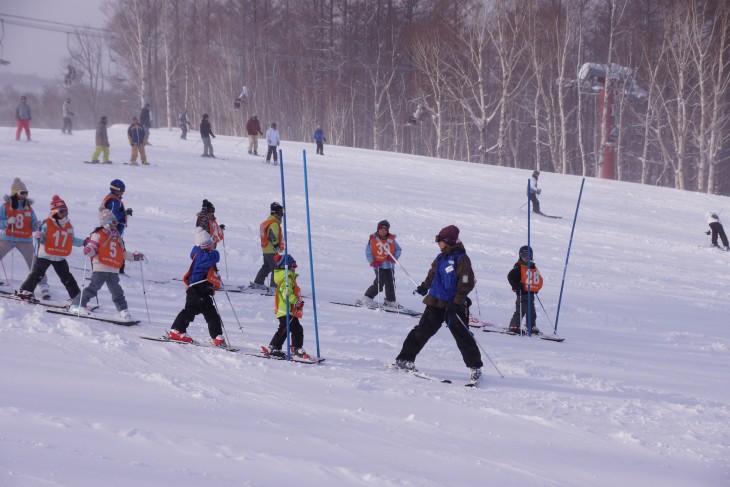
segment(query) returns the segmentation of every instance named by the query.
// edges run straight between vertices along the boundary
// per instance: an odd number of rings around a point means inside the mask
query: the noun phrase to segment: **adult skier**
[[[705,215],[710,228],[705,234],[711,235],[711,243],[713,247],[724,248],[725,251],[730,251],[730,247],[728,242],[728,238],[724,230],[722,223],[720,222],[719,213],[715,212],[709,212]],[[720,237],[723,247],[718,246],[718,236]]]
[[[277,149],[280,144],[280,134],[277,128],[277,124],[274,122],[272,122],[269,129],[267,129],[266,136],[268,149],[265,163],[269,164],[272,154],[273,156],[273,164],[277,166],[278,158],[277,153]]]
[[[146,103],[143,107],[140,112],[139,118],[139,122],[145,130],[146,135],[145,136],[144,145],[152,145],[148,143],[149,138],[151,125],[151,107],[150,103]]]
[[[188,127],[190,123],[187,119],[186,109],[183,109],[179,115],[179,126],[181,130],[181,139],[187,140],[186,135],[187,135]]]
[[[149,165],[144,147],[145,143],[146,131],[138,121],[137,117],[132,117],[132,123],[129,127],[127,132],[128,136],[128,140],[131,146],[131,151],[130,164],[136,166],[138,154],[143,165]]]
[[[16,134],[16,141],[20,140],[21,131],[24,130],[28,141],[31,141],[30,122],[32,120],[31,107],[28,105],[26,96],[21,96],[20,103],[16,106],[15,115],[17,125]]]
[[[258,155],[258,141],[259,135],[263,135],[260,123],[256,114],[254,114],[247,122],[245,127],[247,132],[249,141],[248,150],[248,154]]]
[[[465,364],[470,370],[470,381],[475,382],[481,378],[483,364],[478,346],[467,325],[466,302],[467,296],[476,284],[471,262],[462,243],[459,239],[459,229],[453,225],[446,226],[436,235],[435,240],[439,247],[440,253],[433,262],[425,280],[417,287],[416,292],[425,297],[423,301],[426,308],[418,324],[408,334],[396,359],[396,367],[406,370],[416,371],[414,362],[418,354],[445,321],[456,342]]]
[[[102,116],[98,125],[97,126],[95,135],[96,141],[96,148],[92,156],[91,161],[93,163],[99,163],[99,155],[103,155],[103,163],[108,164],[113,163],[109,159],[109,155],[110,147],[107,129],[107,116]]]
[[[212,127],[210,123],[208,114],[203,114],[199,129],[201,137],[204,147],[204,151],[201,157],[206,157],[215,158],[213,151],[213,147],[211,143],[211,138],[215,138]]]
[[[324,133],[321,126],[317,126],[316,130],[314,132],[313,137],[315,141],[316,145],[316,153],[319,155],[323,155],[323,144],[326,140]]]
[[[540,204],[537,195],[541,194],[541,189],[538,188],[538,180],[540,173],[538,170],[534,170],[530,182],[529,198],[532,204],[534,214],[535,213],[542,214],[540,210]]]
[[[509,325],[509,331],[516,333],[520,333],[520,324],[523,316],[529,313],[530,320],[527,326],[531,329],[531,333],[536,335],[541,333],[536,324],[536,318],[535,299],[537,294],[542,287],[543,283],[543,279],[533,260],[533,255],[531,247],[523,246],[519,250],[519,258],[510,271],[507,276],[508,281],[512,289],[516,296],[515,307],[515,311]]]
[[[62,116],[63,122],[62,133],[72,134],[72,121],[74,114],[71,110],[71,99],[67,98],[62,105]]]

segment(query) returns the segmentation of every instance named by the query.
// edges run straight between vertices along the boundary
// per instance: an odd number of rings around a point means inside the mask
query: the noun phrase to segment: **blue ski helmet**
[[[113,191],[124,192],[125,190],[125,186],[124,182],[119,179],[116,179],[110,182],[110,190]]]

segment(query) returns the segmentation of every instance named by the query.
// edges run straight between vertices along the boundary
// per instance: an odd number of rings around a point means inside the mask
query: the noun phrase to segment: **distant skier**
[[[187,114],[184,108],[179,115],[179,126],[181,130],[181,139],[187,140],[186,135],[187,135],[188,127],[190,123],[187,119]]]
[[[63,122],[62,133],[72,134],[72,130],[74,113],[71,110],[71,99],[67,98],[64,102],[62,106],[62,116]]]
[[[267,290],[274,288],[274,280],[273,273],[268,287],[264,284],[266,278],[277,266],[275,256],[279,253],[284,251],[286,245],[283,235],[282,222],[284,214],[284,208],[277,201],[270,204],[270,216],[260,224],[259,233],[261,246],[263,257],[263,263],[253,282],[250,283],[250,288],[254,289]]]
[[[109,159],[109,155],[110,147],[107,129],[107,116],[102,116],[98,125],[97,126],[95,135],[96,141],[96,148],[92,156],[91,161],[93,163],[99,163],[98,156],[103,153],[103,163],[108,164],[113,163]]]
[[[248,150],[248,154],[258,155],[258,141],[259,135],[263,135],[260,123],[256,114],[254,114],[247,122],[245,127],[247,132],[249,141]]]
[[[185,305],[175,319],[169,332],[169,339],[189,343],[194,341],[186,332],[189,325],[198,314],[202,314],[207,324],[211,341],[215,346],[226,347],[226,343],[223,333],[223,324],[214,302],[213,293],[221,287],[221,282],[216,265],[220,259],[220,253],[214,249],[215,244],[210,235],[199,227],[195,228],[195,233],[196,244],[190,253],[191,264],[183,279],[187,287]]]
[[[278,162],[277,149],[280,144],[280,134],[278,130],[275,122],[272,122],[269,129],[267,129],[266,136],[268,149],[265,163],[269,164],[272,154],[273,156],[273,164],[277,165]]]
[[[76,72],[75,68],[71,65],[68,65],[66,74],[64,76],[64,84],[66,87],[70,87],[72,85],[76,78]]]
[[[49,267],[53,267],[72,301],[81,292],[77,283],[70,271],[66,257],[72,253],[72,247],[83,247],[83,240],[75,237],[73,228],[68,217],[68,209],[65,202],[58,195],[54,195],[51,200],[49,217],[41,224],[39,230],[33,233],[37,241],[37,256],[32,269],[26,279],[20,287],[19,296],[23,299],[32,300],[37,286],[44,278]]]
[[[365,292],[364,296],[356,301],[359,306],[375,307],[374,299],[380,291],[385,290],[385,299],[382,307],[396,310],[404,308],[396,300],[394,280],[394,272],[395,260],[400,257],[402,250],[396,239],[396,235],[390,233],[390,225],[387,220],[383,220],[378,223],[376,232],[370,235],[365,246],[365,255],[368,262],[375,272],[375,280]]]
[[[507,279],[516,295],[515,311],[509,325],[509,331],[516,333],[520,333],[520,324],[523,316],[527,314],[529,305],[529,311],[530,320],[528,324],[532,334],[540,334],[540,330],[536,327],[536,318],[535,299],[543,284],[543,279],[534,263],[532,250],[529,246],[524,246],[519,249],[519,259],[507,275]]]
[[[705,215],[710,228],[705,234],[711,235],[711,243],[713,247],[723,248],[718,245],[718,236],[720,237],[725,251],[730,251],[730,247],[728,242],[728,238],[724,230],[722,223],[720,222],[719,213],[715,212],[709,212]]]
[[[313,138],[314,138],[316,145],[316,153],[319,155],[323,155],[323,144],[326,140],[324,133],[320,126],[318,126],[314,132]]]
[[[132,117],[132,123],[129,127],[127,132],[131,150],[130,164],[136,166],[138,154],[143,165],[149,165],[146,154],[144,145],[146,134],[146,130],[141,125],[136,117]]]
[[[529,198],[532,204],[532,211],[535,213],[542,214],[540,208],[540,204],[537,195],[541,194],[541,189],[538,188],[538,179],[541,171],[535,170],[532,174],[530,181],[530,189]]]
[[[27,141],[31,141],[30,122],[32,120],[31,107],[28,105],[26,96],[21,96],[20,101],[15,110],[15,118],[17,123],[16,136],[16,141],[20,140],[21,131],[25,131]]]
[[[210,123],[208,114],[203,114],[199,129],[201,138],[203,142],[204,147],[204,151],[201,157],[206,157],[215,158],[213,151],[213,147],[211,142],[211,138],[215,138],[212,127]]]
[[[149,139],[152,120],[151,115],[151,107],[150,103],[146,103],[143,107],[140,112],[139,118],[139,122],[145,130],[145,136],[144,145],[151,145],[148,141]]]

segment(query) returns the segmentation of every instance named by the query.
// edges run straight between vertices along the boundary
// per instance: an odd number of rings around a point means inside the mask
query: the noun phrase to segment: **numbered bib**
[[[125,250],[123,245],[118,236],[110,236],[100,232],[100,249],[97,258],[99,263],[113,267],[117,269],[121,268],[124,262],[124,254]]]
[[[15,217],[15,221],[13,225],[8,226],[7,231],[7,235],[13,237],[25,239],[31,238],[32,232],[32,209],[30,205],[26,205],[23,209],[13,210],[12,205],[8,202],[6,205],[6,214],[8,218]]]
[[[520,265],[521,277],[521,282],[523,286],[523,290],[531,292],[538,292],[542,287],[543,283],[543,279],[539,271],[536,267],[529,269],[524,265]]]
[[[63,228],[57,226],[53,220],[49,218],[46,221],[46,227],[47,229],[45,243],[45,252],[49,255],[65,257],[71,254],[72,249],[73,231],[70,222],[67,222]]]

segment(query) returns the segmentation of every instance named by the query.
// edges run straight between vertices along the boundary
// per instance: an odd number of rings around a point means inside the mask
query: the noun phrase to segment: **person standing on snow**
[[[140,110],[139,121],[142,126],[145,130],[146,135],[145,136],[144,145],[152,145],[148,143],[149,138],[151,125],[151,107],[150,103],[145,103],[144,107]]]
[[[273,164],[277,166],[278,158],[277,153],[277,149],[280,144],[280,134],[277,128],[277,124],[274,122],[272,122],[269,129],[267,129],[266,136],[268,149],[265,163],[269,163],[273,153]]]
[[[132,117],[132,123],[129,127],[127,132],[128,136],[128,140],[131,146],[131,151],[130,164],[136,166],[138,154],[139,154],[142,165],[149,165],[144,146],[146,131],[138,121],[137,117]]]
[[[183,279],[187,287],[186,292],[186,300],[184,308],[179,312],[172,325],[168,335],[171,340],[189,343],[194,341],[187,333],[187,328],[197,315],[202,314],[208,325],[208,329],[213,345],[225,348],[226,342],[224,337],[222,320],[218,312],[213,299],[213,293],[221,287],[221,282],[216,265],[220,259],[220,253],[214,249],[215,243],[209,234],[199,227],[196,227],[196,244],[191,251],[190,256],[192,261],[188,270]]]
[[[248,154],[258,155],[258,141],[259,135],[263,135],[260,123],[256,114],[254,114],[247,122],[245,127],[248,135],[249,143],[248,150]]]
[[[21,131],[24,130],[28,141],[31,141],[30,122],[32,119],[31,112],[31,108],[27,103],[27,96],[21,96],[20,103],[16,106],[15,117],[17,123],[16,136],[16,141],[20,140]]]
[[[541,192],[541,189],[538,188],[538,180],[540,173],[537,169],[532,174],[530,181],[530,189],[529,198],[532,204],[534,213],[541,214],[539,201],[537,197]]]
[[[109,155],[110,147],[107,129],[107,116],[102,116],[98,125],[97,125],[95,137],[96,137],[96,148],[92,156],[91,163],[99,163],[98,156],[103,153],[103,163],[108,164],[113,163],[109,159]]]
[[[283,236],[282,220],[284,215],[284,208],[277,201],[270,204],[270,216],[260,224],[260,244],[262,249],[263,259],[263,263],[254,280],[249,286],[252,289],[268,290],[275,288],[273,271],[277,266],[275,256],[284,251],[286,245]],[[265,279],[271,272],[272,276],[268,288],[264,283]]]
[[[126,250],[121,236],[117,231],[117,222],[112,212],[105,208],[99,212],[99,226],[89,236],[83,249],[83,254],[92,259],[92,272],[90,281],[81,294],[76,296],[69,308],[70,312],[86,315],[91,314],[87,307],[88,302],[96,296],[101,288],[105,283],[111,294],[113,301],[121,319],[128,321],[132,320],[125,297],[123,289],[119,283],[119,277],[120,269],[125,261],[140,261],[144,259],[144,255],[139,252],[130,252]]]
[[[179,115],[179,126],[181,130],[181,139],[187,140],[186,135],[187,135],[188,127],[190,123],[187,119],[187,114],[184,108]]]
[[[394,281],[394,273],[395,259],[399,259],[402,250],[396,240],[396,235],[389,233],[390,225],[387,220],[383,220],[378,223],[376,232],[370,235],[365,247],[365,255],[369,265],[374,269],[375,279],[362,298],[355,302],[358,306],[376,307],[374,300],[378,293],[385,289],[385,300],[382,307],[393,309],[403,309],[396,301]]]
[[[715,212],[709,212],[705,215],[710,228],[705,234],[711,235],[711,243],[713,247],[723,248],[718,245],[718,236],[720,237],[725,251],[730,251],[730,248],[728,238],[720,221],[719,213]]]
[[[509,332],[521,333],[520,328],[522,317],[528,314],[528,305],[529,309],[530,322],[527,325],[532,334],[537,335],[541,333],[536,324],[536,313],[535,302],[536,296],[543,284],[543,280],[533,260],[533,255],[531,247],[524,246],[519,249],[519,259],[514,265],[507,276],[508,281],[516,295],[515,311],[509,325]]]
[[[324,133],[320,126],[318,126],[314,132],[313,137],[315,141],[316,145],[316,153],[319,155],[323,155],[323,144],[326,140]]]
[[[102,201],[99,210],[108,209],[113,215],[115,219],[116,230],[121,240],[127,225],[128,217],[132,216],[133,212],[132,208],[126,209],[122,200],[126,187],[123,181],[116,179],[110,182],[110,191]],[[119,273],[124,274],[126,262],[122,261]]]
[[[215,208],[213,204],[205,198],[202,203],[201,211],[196,214],[196,227],[198,227],[209,234],[216,245],[213,246],[214,249],[224,238],[225,225],[219,225],[215,216]]]
[[[48,268],[52,266],[66,289],[70,299],[76,298],[80,292],[79,286],[70,271],[66,257],[71,254],[72,247],[83,247],[83,240],[75,237],[73,228],[68,218],[68,209],[65,202],[58,195],[54,195],[51,200],[49,217],[42,223],[34,235],[38,243],[37,252],[37,257],[29,274],[21,286],[18,296],[22,299],[33,300],[35,289],[45,276]]]
[[[28,197],[29,193],[27,187],[17,176],[11,186],[11,195],[4,195],[4,203],[0,208],[0,261],[14,248],[19,251],[28,265],[29,271],[33,269],[34,247],[32,238],[34,233],[38,228],[38,223],[36,215],[32,207],[33,201]],[[40,286],[44,300],[50,298],[47,278],[44,274]]]
[[[453,225],[446,226],[436,235],[435,240],[439,247],[440,253],[433,262],[426,278],[415,292],[425,297],[423,301],[426,308],[418,323],[407,336],[396,359],[396,366],[403,370],[416,371],[414,362],[418,354],[445,321],[456,342],[465,364],[470,370],[470,381],[475,382],[481,378],[483,365],[479,349],[474,337],[468,329],[466,309],[467,305],[467,296],[475,286],[475,280],[471,262],[459,237],[459,229]]]
[[[62,133],[72,134],[72,118],[74,117],[74,113],[71,110],[71,99],[67,98],[64,102],[62,106],[62,116],[63,122]]]
[[[215,158],[213,151],[213,147],[211,143],[211,138],[215,138],[212,127],[210,123],[208,114],[203,114],[199,129],[201,137],[204,147],[204,152],[200,157],[206,157]]]

